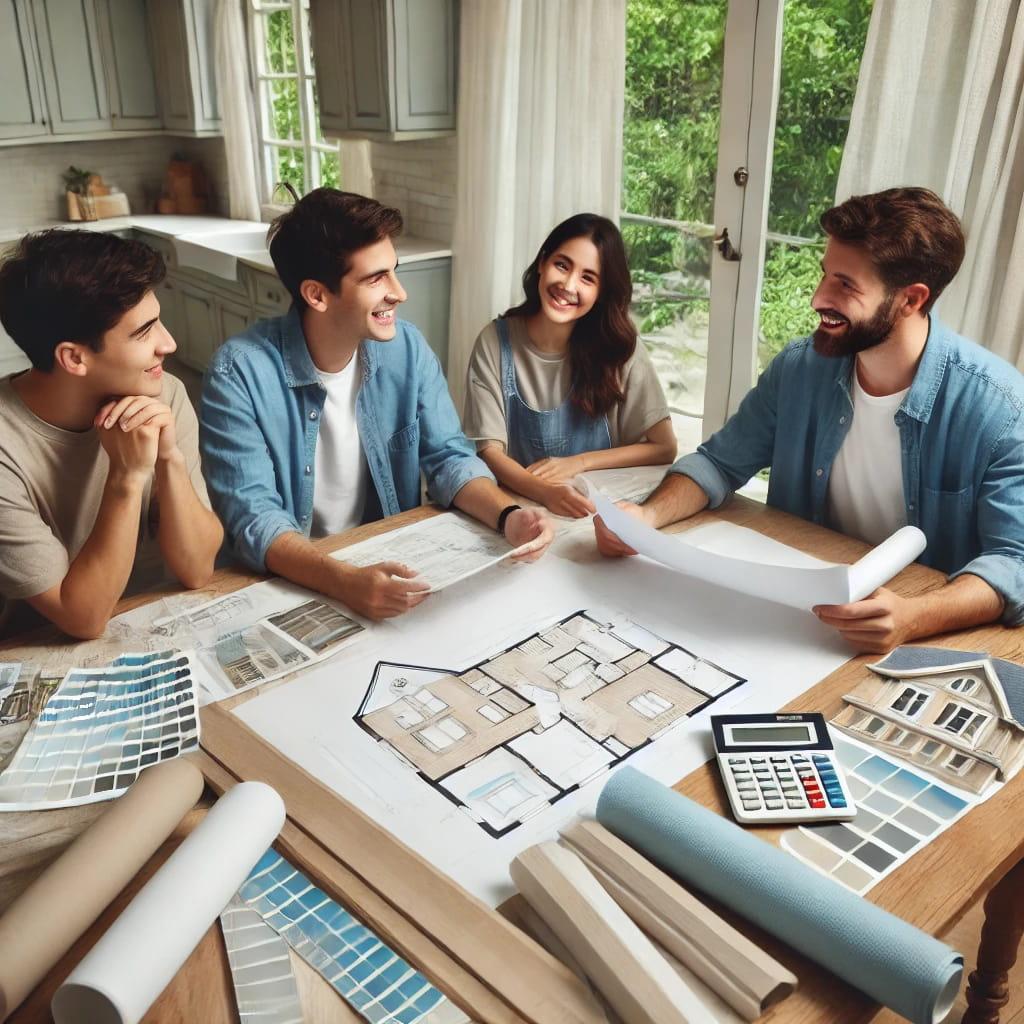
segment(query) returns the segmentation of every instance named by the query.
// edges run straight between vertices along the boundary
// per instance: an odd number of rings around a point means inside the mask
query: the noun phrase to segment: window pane
[[[682,450],[692,450],[699,440],[706,370],[712,224],[721,100],[723,48],[727,0],[627,0],[627,18],[622,225],[634,281],[634,317],[653,356],[669,401]],[[680,226],[643,224],[628,215],[681,222]],[[697,420],[678,415],[684,411]]]
[[[270,130],[274,138],[301,141],[303,136],[300,111],[298,81],[293,80],[273,81],[267,83],[267,97]]]
[[[823,242],[817,218],[832,205],[873,0],[787,0],[784,9],[781,80],[773,153],[773,171],[768,220],[768,231],[788,238],[769,238],[766,251],[758,364],[762,369],[788,341],[809,334],[817,322],[808,304],[818,282]],[[800,244],[800,240],[815,241],[816,245]]]
[[[291,183],[301,197],[306,190],[306,184],[304,154],[301,149],[271,147],[273,158],[272,165],[275,169],[274,174],[274,184],[281,182]]]
[[[264,15],[264,30],[266,65],[267,71],[274,73],[294,73],[297,69],[295,41],[292,14],[290,10],[277,10]]]
[[[321,153],[319,154],[320,174],[320,185],[335,188],[339,188],[341,184],[340,177],[340,165],[338,153]]]

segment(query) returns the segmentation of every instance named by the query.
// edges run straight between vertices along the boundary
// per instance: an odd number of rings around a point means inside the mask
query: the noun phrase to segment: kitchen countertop
[[[52,228],[77,228],[102,232],[136,230],[171,239],[186,236],[200,242],[204,234],[221,234],[235,231],[242,232],[269,227],[264,223],[210,216],[151,215],[139,214],[87,222],[53,221],[21,228],[0,227],[0,244],[17,240],[26,233]],[[451,247],[440,241],[412,236],[400,236],[394,240],[400,263],[411,263],[452,256]],[[237,257],[239,262],[267,272],[275,272],[268,253],[254,255],[241,255]]]

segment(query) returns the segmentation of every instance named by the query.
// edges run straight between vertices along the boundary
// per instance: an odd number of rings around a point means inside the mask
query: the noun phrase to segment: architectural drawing
[[[598,619],[593,612],[580,611],[463,671],[379,662],[354,720],[397,758],[464,811],[496,839],[647,745],[746,680],[657,636],[623,616]]]
[[[1024,668],[979,654],[927,648],[900,648],[882,662],[870,666],[856,689],[843,697],[846,706],[833,721],[834,725],[874,746],[892,753],[958,787],[979,794],[994,780],[1004,781],[1024,765]]]
[[[473,575],[511,556],[514,550],[502,536],[473,520],[455,513],[449,512],[333,552],[331,557],[361,567],[385,561],[401,562],[413,569],[435,592]]]

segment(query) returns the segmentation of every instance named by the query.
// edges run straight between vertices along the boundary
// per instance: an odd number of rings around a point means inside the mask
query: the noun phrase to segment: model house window
[[[485,704],[477,709],[477,713],[493,724],[498,724],[509,716],[508,712],[492,704]]]
[[[948,702],[936,720],[935,725],[941,727],[954,734],[968,740],[976,738],[981,728],[988,720],[990,716],[955,702]]]
[[[629,706],[647,719],[653,719],[670,710],[674,705],[654,691],[646,691],[629,701]]]
[[[886,722],[880,718],[872,716],[864,726],[864,731],[872,735],[877,737],[881,731],[885,728]]]
[[[415,694],[409,695],[408,700],[413,701],[420,705],[428,715],[433,715],[438,714],[446,710],[448,706],[444,701],[437,697],[428,689],[425,687]]]
[[[968,755],[961,753],[954,753],[945,763],[945,767],[960,775],[964,775],[971,765],[971,759]]]
[[[920,752],[920,756],[926,761],[932,761],[937,755],[942,747],[942,744],[933,740],[928,740],[923,745]]]
[[[250,29],[257,100],[257,123],[263,159],[264,199],[270,202],[273,189],[278,182],[287,182],[301,195],[321,185],[337,187],[340,179],[338,142],[329,142],[320,134],[316,88],[312,60],[309,23],[309,0],[250,0]]]
[[[906,686],[892,704],[891,708],[908,718],[916,718],[928,700],[929,694],[912,686]]]
[[[964,676],[953,679],[950,684],[951,689],[960,693],[967,694],[971,693],[975,688],[977,684],[977,680],[971,677]]]
[[[435,753],[440,753],[468,735],[468,731],[457,719],[449,715],[432,724],[427,726],[413,734],[418,741]]]

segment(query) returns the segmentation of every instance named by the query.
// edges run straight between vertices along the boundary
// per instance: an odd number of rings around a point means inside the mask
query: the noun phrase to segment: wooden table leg
[[[1000,1009],[1008,1002],[1008,974],[1017,959],[1018,949],[1024,929],[1024,861],[1020,861],[990,892],[984,903],[985,914],[978,954],[977,969],[970,974],[966,996],[968,1007],[962,1019],[962,1024],[999,1024]]]

